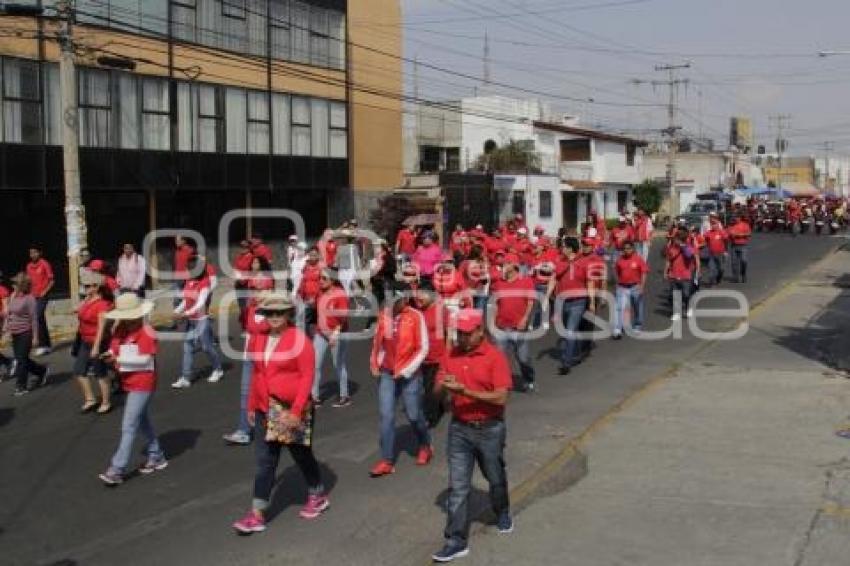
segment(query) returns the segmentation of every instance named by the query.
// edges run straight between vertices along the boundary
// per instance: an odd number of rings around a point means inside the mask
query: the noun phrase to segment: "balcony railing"
[[[593,163],[587,162],[560,162],[560,178],[564,181],[592,181],[594,176],[594,167]]]

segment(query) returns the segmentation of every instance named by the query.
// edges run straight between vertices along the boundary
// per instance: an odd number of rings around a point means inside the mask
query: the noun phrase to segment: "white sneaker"
[[[221,369],[214,369],[207,379],[208,383],[215,383],[219,382],[224,375],[224,371]]]
[[[51,349],[46,347],[40,347],[35,350],[34,354],[35,356],[40,357],[49,354],[51,351]]]
[[[190,380],[185,377],[181,376],[178,380],[171,384],[171,387],[177,389],[185,389],[190,388],[192,384]]]
[[[694,313],[693,308],[689,308],[686,313],[686,317],[688,318],[692,318],[694,315]]]
[[[670,320],[673,321],[677,321],[681,320],[681,314],[679,313],[675,313],[671,316]]]

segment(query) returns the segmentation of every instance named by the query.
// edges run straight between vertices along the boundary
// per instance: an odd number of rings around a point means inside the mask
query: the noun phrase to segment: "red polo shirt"
[[[734,245],[745,245],[749,243],[752,231],[749,225],[744,221],[740,221],[728,228],[727,232],[731,240]]]
[[[669,274],[671,278],[678,280],[688,280],[692,278],[696,262],[693,252],[689,259],[685,254],[685,248],[688,246],[681,246],[676,243],[671,243],[667,249],[667,257],[670,263]]]
[[[423,363],[428,364],[438,364],[445,353],[446,347],[445,341],[446,337],[445,330],[447,315],[442,301],[436,300],[425,309],[421,311],[424,318],[428,336],[429,346],[427,355]]]
[[[555,276],[557,281],[556,286],[556,294],[569,293],[568,298],[580,298],[586,294],[588,278],[586,266],[585,262],[581,261],[579,256],[576,256],[574,260],[561,260],[556,265]]]
[[[416,251],[416,235],[409,230],[403,229],[398,233],[397,237],[398,253],[402,254],[411,255]]]
[[[491,294],[497,294],[497,311],[495,321],[497,327],[504,330],[520,330],[519,325],[528,308],[528,303],[535,300],[535,288],[533,280],[529,277],[517,276],[511,282],[501,278],[496,279],[491,286]]]
[[[27,275],[31,281],[32,287],[31,292],[34,297],[43,297],[50,282],[54,277],[53,271],[51,266],[43,257],[35,262],[31,261],[27,263],[26,270]]]
[[[616,262],[615,267],[618,284],[624,286],[640,285],[643,276],[649,272],[649,268],[641,256],[633,252],[630,256],[622,255]]]
[[[112,303],[101,298],[97,298],[90,301],[86,301],[81,304],[78,311],[78,318],[79,326],[78,331],[83,342],[92,346],[96,337],[100,315],[107,312],[112,309]]]
[[[510,365],[504,354],[485,339],[476,349],[470,352],[464,352],[458,348],[449,349],[442,358],[437,378],[441,384],[446,375],[454,375],[457,381],[470,391],[489,392],[501,390],[509,390],[513,387]],[[499,418],[503,416],[505,407],[475,400],[463,395],[453,394],[451,398],[452,412],[455,419],[464,422],[472,422]]]
[[[183,279],[188,279],[188,265],[190,258],[194,255],[195,251],[192,247],[186,244],[181,245],[176,247],[174,260],[175,270],[178,278]]]
[[[709,251],[714,256],[720,255],[726,252],[726,247],[728,240],[728,236],[726,232],[723,228],[713,228],[706,233]]]
[[[626,241],[635,241],[635,233],[631,226],[627,225],[623,227],[618,226],[613,228],[611,231],[611,238],[612,244],[616,250],[622,250]]]

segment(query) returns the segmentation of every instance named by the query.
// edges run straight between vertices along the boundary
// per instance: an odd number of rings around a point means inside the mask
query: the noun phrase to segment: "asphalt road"
[[[200,381],[188,391],[173,391],[168,386],[179,370],[179,346],[167,343],[159,360],[160,388],[152,407],[152,420],[172,465],[150,477],[134,476],[117,489],[106,488],[98,480],[118,442],[121,410],[105,416],[79,415],[80,395],[71,378],[69,352],[60,350],[47,357],[55,375],[49,387],[15,399],[11,382],[0,384],[0,554],[3,564],[317,564],[327,562],[354,564],[423,564],[441,543],[446,472],[443,454],[445,422],[434,433],[438,456],[429,468],[414,466],[408,430],[399,436],[401,453],[394,477],[369,479],[367,471],[377,457],[377,407],[374,383],[368,372],[368,342],[354,345],[349,364],[355,404],[345,409],[321,408],[316,421],[315,448],[331,492],[332,508],[314,523],[296,517],[304,498],[303,483],[287,457],[283,457],[268,532],[246,539],[233,535],[229,524],[244,513],[250,504],[253,470],[253,449],[224,446],[220,435],[233,429],[237,417],[239,374],[236,364],[218,385]],[[682,338],[651,342],[631,340],[600,342],[591,359],[565,378],[556,376],[557,363],[549,354],[556,340],[550,335],[534,344],[540,393],[512,397],[509,412],[508,468],[512,484],[525,480],[563,445],[631,393],[701,346],[686,329]],[[751,302],[759,302],[845,240],[840,238],[757,235],[751,247],[750,280],[746,285],[723,285],[743,292]],[[668,313],[661,303],[663,288],[658,267],[653,271],[646,329],[655,330],[669,327]],[[652,253],[653,266],[661,265],[656,250]],[[325,379],[329,392],[335,388],[332,379]],[[137,445],[137,463],[144,461]]]

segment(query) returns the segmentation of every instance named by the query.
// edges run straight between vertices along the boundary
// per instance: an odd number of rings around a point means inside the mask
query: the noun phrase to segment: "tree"
[[[414,205],[405,197],[401,195],[391,194],[378,199],[377,207],[369,211],[369,222],[374,232],[385,237],[390,242],[394,242],[397,234],[401,227],[404,220],[416,213]]]
[[[654,181],[647,179],[640,184],[634,187],[634,202],[637,207],[643,209],[647,214],[651,214],[657,212],[661,205],[662,199],[660,186]]]
[[[485,146],[485,152],[478,157],[476,161],[475,170],[496,172],[503,171],[526,171],[534,173],[539,173],[541,169],[541,161],[540,156],[533,152],[528,150],[515,140],[510,140],[505,146],[499,147],[489,139]]]

